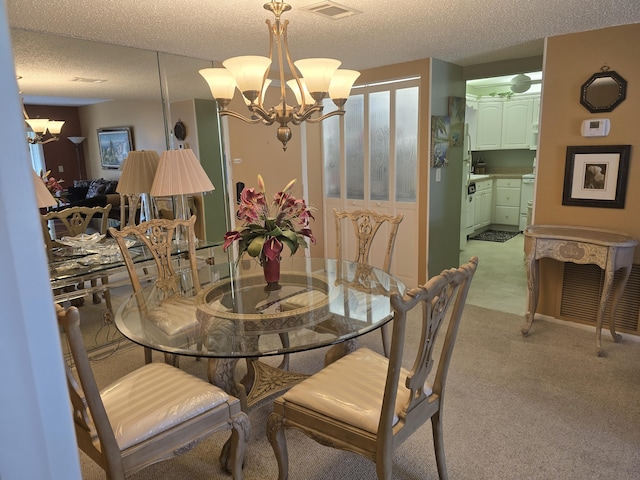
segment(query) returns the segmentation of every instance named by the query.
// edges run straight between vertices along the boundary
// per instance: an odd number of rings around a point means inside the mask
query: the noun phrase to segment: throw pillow
[[[98,179],[91,180],[88,190],[86,198],[91,198],[97,195],[101,195],[105,194],[105,191],[107,187],[108,181],[102,178]]]

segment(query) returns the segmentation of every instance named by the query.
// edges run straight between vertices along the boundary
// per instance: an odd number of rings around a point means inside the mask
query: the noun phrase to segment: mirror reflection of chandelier
[[[273,0],[263,6],[275,15],[275,24],[266,19],[270,35],[269,56],[243,56],[230,58],[224,61],[222,68],[207,68],[199,71],[209,85],[212,94],[217,102],[220,115],[226,115],[243,120],[248,123],[261,123],[268,126],[278,122],[277,139],[282,142],[284,151],[292,135],[291,130],[288,124],[299,125],[303,122],[316,123],[335,115],[345,115],[344,107],[353,85],[361,73],[351,70],[339,69],[341,61],[325,58],[309,58],[292,62],[289,51],[287,36],[288,20],[281,23],[281,15],[292,7],[282,1]],[[267,78],[274,56],[274,42],[279,72],[280,102],[275,106],[265,109],[263,102],[265,94],[271,80]],[[236,86],[240,90],[251,114],[250,118],[227,109],[233,97]],[[328,95],[333,101],[338,109],[324,115],[322,101]],[[298,104],[293,106],[286,104],[286,86],[292,90]],[[293,78],[285,82],[285,62]]]
[[[24,101],[22,101],[22,108],[25,121],[33,132],[34,136],[28,135],[27,138],[28,142],[32,144],[45,144],[54,141],[58,141],[60,132],[65,121],[61,121],[39,118],[30,118],[28,115],[24,106]]]

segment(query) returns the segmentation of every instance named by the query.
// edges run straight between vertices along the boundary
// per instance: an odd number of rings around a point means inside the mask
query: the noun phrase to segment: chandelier
[[[24,101],[22,99],[22,108],[25,121],[33,132],[34,136],[28,135],[27,139],[30,144],[45,144],[50,142],[59,140],[58,136],[60,133],[65,121],[61,121],[39,118],[34,118],[36,119],[29,118],[24,105]],[[49,138],[45,138],[48,132]]]
[[[275,23],[266,20],[270,36],[269,51],[268,57],[256,56],[242,56],[230,58],[224,61],[222,68],[208,68],[198,71],[206,80],[217,103],[220,116],[227,115],[252,124],[261,123],[265,125],[279,124],[277,131],[277,138],[282,144],[285,151],[292,134],[289,124],[299,125],[303,122],[316,123],[335,115],[345,115],[344,107],[352,86],[361,73],[351,70],[339,69],[341,61],[325,58],[310,58],[292,61],[290,56],[287,37],[288,20],[281,22],[281,15],[291,9],[290,5],[278,0],[274,0],[263,5],[265,9],[271,11],[275,17]],[[275,55],[279,71],[280,102],[276,105],[271,107],[265,107],[263,103],[266,91],[271,82],[268,76]],[[246,117],[227,108],[233,98],[236,86],[241,92],[248,109],[251,113],[251,117]],[[338,109],[322,115],[323,108],[322,101],[328,94]],[[287,86],[292,90],[298,105],[289,105],[286,101]],[[285,63],[293,78],[285,82]]]

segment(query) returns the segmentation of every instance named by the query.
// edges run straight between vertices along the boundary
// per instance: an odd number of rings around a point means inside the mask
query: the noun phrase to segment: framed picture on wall
[[[615,145],[611,146],[567,146],[563,196],[562,205],[577,206],[615,208],[624,208],[626,192],[630,151],[631,145]]]
[[[432,116],[431,142],[432,146],[431,150],[431,167],[438,168],[448,166],[448,152],[450,144],[450,118],[447,116]]]
[[[101,166],[106,169],[119,169],[122,163],[132,149],[133,151],[132,132],[132,127],[114,127],[110,128],[100,128],[97,130],[98,138],[98,142],[101,161]]]

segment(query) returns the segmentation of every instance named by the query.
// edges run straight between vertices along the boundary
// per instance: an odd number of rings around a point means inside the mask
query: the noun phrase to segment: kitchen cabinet
[[[501,145],[501,149],[529,149],[531,142],[532,114],[533,99],[525,99],[523,100],[506,100],[503,105],[502,117]]]
[[[495,180],[495,199],[493,223],[501,225],[519,225],[520,215],[520,201],[521,179],[502,179],[500,178]]]
[[[531,97],[525,98],[514,97],[507,99],[479,99],[478,106],[476,133],[476,150],[528,149],[537,147],[537,117],[539,113],[539,96]]]
[[[503,102],[500,100],[493,101],[479,102],[478,107],[476,134],[476,150],[496,150],[501,148],[501,144],[503,111]]]
[[[474,231],[476,231],[491,224],[492,215],[493,180],[488,178],[487,180],[477,181],[476,184],[476,192],[474,195],[473,203],[474,207]]]
[[[533,98],[532,109],[532,120],[531,137],[530,150],[537,150],[538,136],[539,127],[540,105],[540,97]]]

